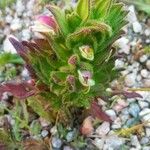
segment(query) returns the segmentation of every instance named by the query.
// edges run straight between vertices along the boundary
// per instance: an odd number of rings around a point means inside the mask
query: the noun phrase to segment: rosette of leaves
[[[55,119],[56,114],[59,114],[59,117],[63,116],[65,118],[71,117],[71,113],[78,108],[89,108],[92,101],[93,101],[94,97],[102,95],[103,90],[114,77],[115,73],[113,66],[115,50],[112,46],[115,40],[119,38],[122,33],[121,29],[126,23],[125,18],[127,14],[122,3],[118,3],[113,0],[79,0],[77,4],[74,8],[62,9],[56,6],[50,5],[47,7],[54,16],[40,16],[33,27],[31,28],[34,32],[38,32],[42,34],[44,38],[36,38],[31,41],[19,41],[10,37],[10,41],[16,49],[18,53],[24,60],[26,64],[26,67],[30,73],[31,77],[35,82],[31,84],[29,82],[25,84],[23,83],[17,84],[17,88],[23,88],[23,92],[13,89],[13,94],[17,97],[26,98],[30,96],[29,101],[29,105],[33,107],[37,111],[39,110],[36,106],[38,102],[36,98],[41,99],[47,103],[47,107],[43,106],[45,111],[48,110],[50,115]],[[4,85],[3,92],[5,88],[10,92],[14,84],[9,83],[9,85]],[[39,108],[43,105],[39,103]],[[34,98],[34,101],[30,100]]]

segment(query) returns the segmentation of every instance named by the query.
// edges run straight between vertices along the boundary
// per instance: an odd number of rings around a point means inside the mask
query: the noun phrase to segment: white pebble
[[[107,134],[110,130],[110,123],[108,122],[104,122],[96,129],[96,133],[101,136],[103,136]]]
[[[136,33],[141,33],[142,31],[142,26],[138,21],[134,21],[136,22],[133,22],[133,31]]]
[[[150,61],[149,59],[146,63],[147,70],[148,68],[150,71]]]
[[[149,74],[149,73],[146,69],[142,69],[141,72],[141,76],[145,78],[148,78]]]
[[[47,130],[43,130],[41,133],[42,137],[46,137],[48,135],[48,131]]]
[[[145,128],[146,136],[149,137],[150,137],[150,128],[148,127]]]
[[[145,31],[145,35],[148,36],[150,36],[150,29],[146,29]]]
[[[140,62],[143,63],[148,59],[148,56],[146,55],[142,55],[140,58]]]
[[[129,87],[131,87],[135,85],[136,83],[136,75],[132,73],[130,74],[128,74],[125,78],[125,84]]]
[[[148,108],[149,104],[146,102],[142,101],[138,101],[138,103],[141,108],[141,109]]]
[[[117,59],[115,62],[115,67],[116,69],[120,69],[124,68],[124,61]]]

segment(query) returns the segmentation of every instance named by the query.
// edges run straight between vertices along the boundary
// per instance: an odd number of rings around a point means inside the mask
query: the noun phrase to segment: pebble
[[[140,108],[138,104],[136,103],[131,103],[129,107],[129,112],[132,116],[136,118],[137,117],[138,117],[140,110]]]
[[[1,128],[4,124],[5,123],[4,118],[3,116],[0,116],[0,126]]]
[[[43,130],[41,133],[42,137],[46,137],[49,133],[47,130]]]
[[[12,31],[16,31],[21,29],[22,27],[22,23],[20,19],[16,18],[17,19],[14,19],[10,26],[10,28]]]
[[[136,22],[133,22],[133,31],[136,33],[141,33],[142,31],[142,26],[138,21],[134,21]]]
[[[145,128],[146,137],[150,137],[150,128],[148,127]]]
[[[150,60],[147,60],[146,65],[147,69],[150,70]]]
[[[105,113],[110,116],[112,120],[115,120],[116,118],[116,114],[114,110],[112,109],[108,110],[106,110]]]
[[[110,123],[108,122],[104,122],[96,129],[96,133],[100,136],[105,136],[107,133],[108,135],[108,133],[110,130]]]
[[[68,146],[64,146],[63,149],[64,150],[74,150],[72,147]]]
[[[115,119],[111,127],[113,129],[120,129],[122,125],[122,122],[120,118],[119,117]]]
[[[42,127],[46,127],[50,125],[50,123],[43,118],[40,117],[39,120]]]
[[[135,9],[134,5],[130,5],[128,8],[129,12],[127,16],[127,20],[132,24],[132,23],[137,21],[136,12],[135,14]]]
[[[53,148],[59,148],[57,149],[61,148],[62,144],[63,144],[61,139],[54,137],[52,139],[52,144]]]
[[[140,142],[143,146],[144,145],[148,143],[149,142],[149,138],[145,137],[143,137]]]
[[[142,110],[139,114],[141,118],[142,121],[145,122],[150,121],[150,109],[148,108],[146,108]],[[150,123],[147,123],[146,126],[150,126]]]
[[[150,79],[144,79],[143,82],[145,88],[150,88]]]
[[[73,131],[71,131],[67,133],[66,138],[67,142],[71,142],[73,140],[75,132]]]
[[[146,36],[150,36],[150,29],[146,29],[144,33],[145,33]]]
[[[111,136],[107,137],[106,141],[105,139],[105,144],[108,148],[108,149],[112,148],[112,150],[119,150],[122,144],[123,145],[125,142],[125,140],[121,138],[118,138],[120,137],[113,135],[115,136]]]
[[[147,55],[142,55],[139,60],[140,60],[141,63],[143,63],[147,61],[148,57]]]
[[[149,73],[146,69],[142,69],[141,72],[141,76],[144,78],[148,78],[149,77]]]
[[[124,65],[124,61],[117,59],[115,62],[115,68],[118,69],[123,69],[125,64]]]
[[[50,129],[50,133],[53,135],[55,135],[57,132],[57,128],[58,127],[54,126]]]
[[[6,38],[3,43],[3,49],[4,51],[9,53],[9,52],[13,54],[17,53],[16,52],[16,50],[10,42],[8,38]]]
[[[149,104],[147,102],[143,101],[138,101],[138,103],[141,108],[141,109],[148,108]]]
[[[141,148],[140,142],[139,141],[136,135],[132,135],[134,136],[131,136],[131,142],[132,146],[135,146],[135,148],[140,150]]]
[[[103,139],[97,138],[95,138],[94,142],[93,142],[96,147],[101,150],[103,149],[104,144],[105,140],[102,138]]]
[[[132,73],[130,74],[128,74],[125,78],[125,84],[129,87],[131,87],[135,85],[136,83],[136,75]]]

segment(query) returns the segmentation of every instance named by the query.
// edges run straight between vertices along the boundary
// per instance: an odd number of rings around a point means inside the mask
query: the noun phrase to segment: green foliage
[[[54,18],[49,17],[49,22],[45,16],[39,24],[32,27],[33,31],[38,31],[46,38],[33,40],[35,42],[19,42],[14,39],[10,38],[11,43],[13,44],[20,56],[24,59],[26,63],[32,67],[32,73],[37,74],[35,78],[37,91],[40,96],[47,100],[46,103],[49,103],[51,114],[55,115],[57,114],[66,118],[77,108],[89,108],[91,102],[95,96],[99,96],[105,91],[102,91],[116,75],[116,72],[113,68],[115,50],[112,47],[113,42],[120,37],[122,28],[126,23],[125,18],[127,14],[122,3],[117,3],[113,0],[79,0],[75,8],[67,8],[66,10],[50,4],[47,8],[53,13]],[[40,115],[48,119],[49,118],[42,109],[42,103],[37,100],[29,100],[29,105]],[[39,84],[43,86],[43,89],[39,88]]]
[[[1,53],[0,56],[0,67],[5,65],[8,64],[23,64],[23,60],[21,59],[22,58],[17,55],[18,54],[5,53]]]
[[[13,4],[16,0],[0,0],[0,9],[4,9],[4,8]]]

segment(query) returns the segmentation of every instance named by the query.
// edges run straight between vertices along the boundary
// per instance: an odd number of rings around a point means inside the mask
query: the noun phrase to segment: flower
[[[86,59],[92,61],[94,58],[94,53],[93,49],[89,46],[88,45],[84,45],[84,46],[79,47],[80,53],[81,51],[81,56]]]
[[[79,80],[82,85],[86,87],[94,86],[95,85],[95,81],[92,79],[92,75],[90,71],[82,71],[78,70]]]
[[[32,31],[41,32],[49,32],[53,34],[55,34],[54,30],[55,31],[57,27],[57,26],[55,21],[53,17],[52,16],[48,16],[44,15],[42,16],[38,16],[36,22],[35,20],[34,26],[31,27]]]

